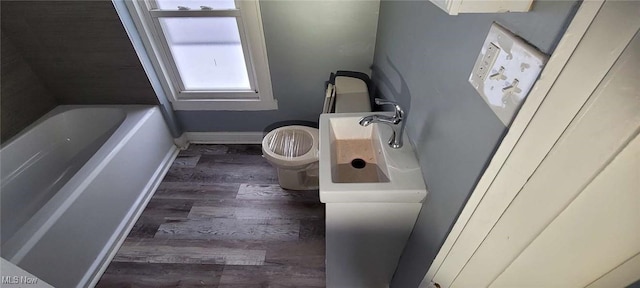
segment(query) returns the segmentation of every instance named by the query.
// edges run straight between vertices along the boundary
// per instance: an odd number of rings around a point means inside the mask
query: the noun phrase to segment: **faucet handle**
[[[375,98],[375,103],[378,105],[393,105],[394,107],[395,112],[394,119],[395,119],[399,120],[396,122],[400,122],[403,119],[404,113],[403,109],[400,107],[398,103],[380,98]]]
[[[378,105],[383,105],[387,104],[394,105],[398,103],[392,101],[381,98],[375,98],[375,103]]]

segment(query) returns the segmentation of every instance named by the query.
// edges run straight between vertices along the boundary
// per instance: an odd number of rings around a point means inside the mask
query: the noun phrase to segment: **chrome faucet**
[[[401,148],[403,144],[402,140],[404,127],[404,123],[402,122],[404,115],[404,111],[397,103],[379,98],[375,98],[375,103],[379,105],[393,105],[394,107],[395,113],[392,117],[384,115],[380,115],[376,114],[363,117],[360,119],[359,124],[362,126],[367,126],[373,123],[384,123],[389,125],[393,130],[393,132],[388,142],[390,147],[396,149]]]

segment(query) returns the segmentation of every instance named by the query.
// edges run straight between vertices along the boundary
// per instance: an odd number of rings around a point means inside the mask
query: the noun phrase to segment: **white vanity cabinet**
[[[364,127],[359,124],[359,119],[374,113],[348,113],[322,114],[320,119],[319,144],[319,171],[320,201],[326,204],[326,286],[330,288],[384,288],[388,287],[396,268],[401,255],[413,228],[427,193],[421,170],[414,151],[406,135],[402,135],[405,145],[396,149],[390,147],[389,140],[393,130],[386,125],[374,124]]]
[[[386,288],[390,283],[405,245],[410,235],[422,205],[421,203],[326,203],[326,287],[333,288]]]
[[[434,4],[450,15],[457,15],[460,13],[491,13],[514,12],[526,12],[530,10],[533,2],[533,0],[458,0],[429,0]]]

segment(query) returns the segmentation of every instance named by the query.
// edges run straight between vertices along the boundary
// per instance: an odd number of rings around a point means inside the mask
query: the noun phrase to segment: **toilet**
[[[279,184],[282,188],[292,190],[313,190],[318,189],[318,164],[319,132],[318,128],[296,125],[278,127],[266,134],[262,142],[263,157],[277,169],[278,179]],[[340,113],[371,112],[371,102],[368,91],[368,76],[362,73],[345,71],[339,71],[332,75],[327,84],[323,113]]]

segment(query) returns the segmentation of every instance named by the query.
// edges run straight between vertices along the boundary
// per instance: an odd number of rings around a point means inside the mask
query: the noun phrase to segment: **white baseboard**
[[[185,150],[187,149],[189,145],[189,141],[187,138],[187,137],[186,133],[184,133],[178,138],[174,138],[174,144],[181,150]]]
[[[208,144],[261,144],[264,136],[263,132],[185,132],[181,137],[186,137],[189,143]]]

